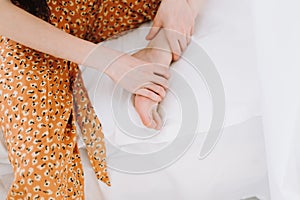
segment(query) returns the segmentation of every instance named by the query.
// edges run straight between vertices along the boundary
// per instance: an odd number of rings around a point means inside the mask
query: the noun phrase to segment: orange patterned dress
[[[3,131],[9,154],[9,159],[14,170],[14,180],[8,193],[7,199],[45,199],[49,200],[68,199],[84,199],[84,185],[83,172],[76,137],[76,121],[78,124],[88,152],[89,158],[98,179],[110,185],[106,164],[106,155],[103,135],[100,123],[89,100],[83,83],[78,65],[67,60],[59,59],[50,55],[37,51],[4,37],[0,36],[0,127]],[[50,17],[49,22],[54,26],[68,33],[83,39],[96,43],[103,41],[130,29],[136,28],[142,23],[153,19],[160,4],[160,0],[46,0],[50,10]]]

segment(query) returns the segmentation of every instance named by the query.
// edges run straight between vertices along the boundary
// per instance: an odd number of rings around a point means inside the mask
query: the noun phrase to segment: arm
[[[30,14],[14,5],[8,0],[0,0],[0,34],[20,43],[37,50],[42,52],[47,53],[56,57],[69,60],[74,62],[78,64],[82,64],[85,55],[87,55],[96,44],[83,40],[71,35],[64,32],[60,30],[48,23]]]
[[[193,12],[194,17],[196,18],[197,16],[200,12],[204,4],[205,0],[187,0],[187,1],[191,8]]]
[[[195,21],[195,18],[200,10],[202,4],[204,0],[176,0],[178,1],[170,0],[162,0],[161,4],[153,21],[153,24],[151,29],[145,39],[151,40],[156,37],[160,29],[160,28],[164,28],[166,32],[166,37],[172,51],[174,61],[177,61],[182,53],[186,48],[190,41],[190,37],[193,33]]]
[[[104,72],[105,69],[99,67],[99,65],[96,61],[92,63],[85,63],[85,59],[96,46],[96,44],[79,38],[65,32],[42,20],[28,13],[10,2],[10,0],[0,0],[0,34],[26,46],[62,59],[68,60],[78,64],[83,64],[95,68]],[[99,60],[101,59],[102,66],[108,65],[111,61],[123,54],[108,48],[100,47],[97,50]],[[116,70],[111,70],[112,72],[108,73],[109,76],[115,79],[111,73],[115,73]]]
[[[167,80],[161,76],[168,75],[168,71],[159,66],[149,63],[143,61],[118,51],[112,49],[97,45],[71,35],[32,15],[14,5],[8,0],[0,0],[0,34],[24,45],[37,50],[54,56],[60,58],[68,60],[78,64],[82,64],[88,67],[91,67],[106,73],[109,76],[116,82],[120,82],[120,85],[125,89],[131,92],[135,93],[138,88],[150,82],[151,83],[166,86],[167,84]],[[154,92],[147,91],[144,93],[140,94],[154,100],[157,100],[157,96]],[[148,67],[139,68],[139,66],[144,66],[146,63]],[[159,95],[159,91],[156,91]]]
[[[99,60],[101,60],[101,66],[108,66],[110,62],[116,58],[121,56],[123,53],[102,46],[98,47],[93,43],[79,38],[65,32],[42,20],[28,13],[10,2],[10,0],[0,0],[0,34],[26,46],[62,59],[68,60],[78,64],[87,65],[88,67],[92,67],[102,71],[107,70],[99,67]],[[85,62],[86,57],[97,47],[97,60],[93,60],[93,62]],[[113,68],[110,73],[115,73]],[[109,76],[113,76],[112,74],[108,74]]]

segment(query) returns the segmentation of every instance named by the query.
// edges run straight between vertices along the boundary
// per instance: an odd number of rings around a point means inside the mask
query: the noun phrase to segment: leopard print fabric
[[[54,199],[84,199],[84,180],[82,167],[76,139],[76,130],[75,121],[78,123],[87,148],[89,158],[98,179],[110,185],[109,178],[107,174],[105,146],[101,125],[90,102],[82,80],[81,74],[77,64],[42,53],[0,35],[0,126],[4,133],[10,161],[14,171],[14,180],[8,194],[7,199]],[[47,0],[50,12],[49,22],[56,27],[68,33],[83,39],[96,43],[106,40],[121,33],[137,27],[144,22],[154,18],[160,2],[156,0],[71,0],[67,1],[57,0]]]

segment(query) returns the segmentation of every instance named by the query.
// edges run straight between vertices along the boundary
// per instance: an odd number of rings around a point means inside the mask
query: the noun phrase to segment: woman
[[[90,160],[98,179],[110,185],[105,159],[105,148],[100,123],[90,103],[82,81],[78,64],[82,64],[102,71],[127,90],[137,95],[135,102],[138,109],[143,107],[142,103],[148,101],[147,106],[157,104],[164,96],[169,74],[167,68],[137,58],[150,58],[158,51],[146,50],[137,53],[134,57],[96,44],[120,33],[137,27],[143,22],[154,19],[154,25],[146,39],[152,40],[149,45],[155,48],[162,43],[154,41],[163,40],[172,51],[174,61],[178,58],[189,42],[189,37],[192,32],[194,19],[200,7],[199,0],[180,0],[175,3],[171,0],[145,0],[141,1],[127,0],[105,0],[101,1],[93,0],[59,1],[55,0],[41,1],[37,2],[32,0],[0,0],[0,80],[0,105],[1,113],[0,124],[5,136],[10,161],[14,171],[14,180],[6,198],[11,199],[84,199],[83,173],[76,138],[75,118],[80,128],[86,145]],[[167,32],[163,34],[159,31],[160,27],[173,29],[183,34],[174,34]],[[178,14],[185,13],[182,17],[174,17],[173,11]],[[145,115],[144,110],[140,109],[140,116]]]

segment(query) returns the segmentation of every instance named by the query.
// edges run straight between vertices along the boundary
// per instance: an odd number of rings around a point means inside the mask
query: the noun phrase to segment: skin
[[[95,49],[96,44],[84,40],[71,35],[32,15],[14,5],[8,0],[0,0],[0,34],[24,45],[53,56],[71,61],[78,64],[84,64],[85,58],[91,51]],[[131,71],[130,74],[142,80],[141,77],[155,77],[159,84],[156,84],[146,79],[142,85],[139,81],[135,84],[133,79],[124,79],[133,87],[129,90],[159,102],[162,98],[157,96],[162,92],[162,87],[166,88],[167,86],[168,72],[166,71],[162,76],[153,74],[153,69],[158,67],[154,65],[115,50],[101,46],[98,50],[99,56],[99,62],[102,61],[98,65],[90,66],[104,72],[116,82],[120,80],[123,75]],[[102,66],[105,66],[118,56],[118,59],[106,69],[101,69]],[[149,85],[149,88],[138,89],[143,85]],[[148,66],[140,70],[139,66]],[[133,68],[137,70],[132,71]]]
[[[148,44],[147,48],[141,50],[132,55],[143,60],[154,63],[158,63],[163,66],[169,69],[172,59],[172,55],[170,47],[166,39],[166,35],[163,29],[157,35],[154,40],[153,40]],[[159,102],[154,101],[150,99],[140,95],[134,95],[134,105],[136,110],[139,115],[142,122],[146,127],[158,130],[162,128],[162,120],[160,115],[158,111]],[[164,96],[165,98],[166,90],[165,92]]]
[[[194,21],[203,6],[204,0],[178,0],[175,5],[172,0],[163,0],[158,12],[158,14],[154,21],[152,28],[146,38],[150,40],[150,42],[146,48],[132,55],[133,56],[146,61],[154,63],[158,63],[164,66],[169,67],[172,61],[178,60],[181,54],[189,43],[190,37],[193,33]],[[159,103],[140,95],[134,95],[134,105],[136,110],[139,115],[142,122],[146,127],[159,130],[162,126],[162,119],[158,112]],[[190,15],[186,15],[187,18],[174,18],[174,10],[180,13],[182,8],[184,8],[190,11]],[[178,49],[174,48],[180,45],[178,42],[183,35],[186,39],[186,43]],[[173,29],[179,32],[179,30],[185,32],[185,34],[177,34],[173,31],[168,30]],[[170,11],[172,12],[165,12]]]
[[[195,19],[198,14],[203,6],[204,0],[176,0],[174,3],[174,0],[163,0],[159,8],[156,16],[153,21],[153,25],[149,33],[146,37],[147,40],[151,40],[155,38],[161,28],[164,28],[166,31],[166,38],[168,42],[172,52],[173,61],[177,61],[184,50],[185,50],[189,43],[194,30]],[[179,14],[183,12],[185,14]]]
[[[124,66],[123,74],[135,67],[147,64],[158,63],[169,67],[172,58],[174,61],[178,60],[181,54],[187,46],[193,33],[194,21],[202,6],[204,0],[184,0],[176,1],[175,5],[173,0],[163,0],[156,17],[152,28],[147,37],[150,42],[148,46],[153,49],[144,49],[131,56],[102,46],[99,53],[101,62],[108,63],[115,57],[121,57],[115,63],[116,66]],[[96,46],[96,44],[75,37],[60,30],[38,18],[31,15],[14,5],[8,0],[0,0],[0,34],[8,37],[16,41],[32,48],[59,58],[66,59],[79,64],[83,64],[86,57]],[[157,111],[158,103],[163,100],[166,93],[167,85],[159,85],[151,83],[145,83],[143,87],[135,91],[137,95],[134,99],[135,107],[144,125],[150,128],[154,128],[159,129],[161,125],[161,119]],[[110,67],[103,72],[117,82],[120,74],[116,74],[122,70],[114,70],[117,68]],[[186,18],[178,17],[174,17],[174,11],[187,13]],[[162,43],[164,49],[170,49],[169,53],[164,53],[158,50],[153,50],[156,47],[160,48]],[[160,34],[160,28],[165,28],[164,35]],[[166,73],[163,77],[167,80],[170,75]],[[175,31],[170,31],[166,32],[167,28]],[[96,68],[98,66],[90,66]]]

